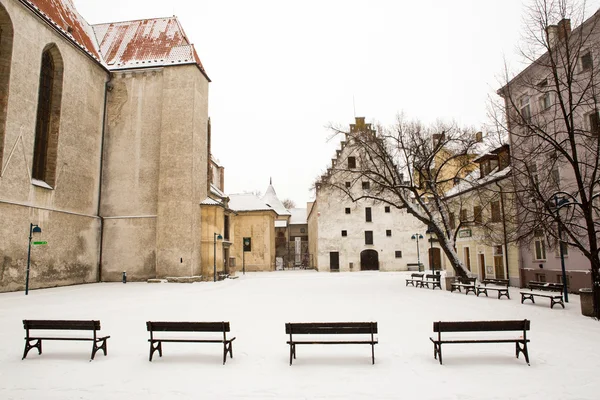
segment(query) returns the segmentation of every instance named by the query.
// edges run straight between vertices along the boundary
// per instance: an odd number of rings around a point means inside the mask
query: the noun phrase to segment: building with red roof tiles
[[[161,18],[91,25],[77,12],[72,0],[0,0],[0,186],[0,292],[21,290],[26,286],[35,288],[103,281],[120,281],[124,271],[130,280],[201,275],[201,225],[200,204],[207,196],[209,188],[208,88],[210,80],[195,49],[176,17]],[[29,232],[32,242],[47,242],[42,246],[23,246]]]

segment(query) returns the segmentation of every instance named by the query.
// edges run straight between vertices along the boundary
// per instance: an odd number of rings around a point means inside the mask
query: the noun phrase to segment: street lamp
[[[42,232],[41,228],[37,225],[30,223],[29,241],[28,248],[28,256],[26,274],[26,281],[25,294],[28,295],[29,280],[30,268],[31,242],[32,240],[32,234],[35,233],[40,233]]]
[[[566,274],[563,249],[562,233],[560,219],[559,211],[561,207],[569,205],[569,200],[563,196],[559,199],[556,193],[553,198],[554,200],[556,212],[559,249],[559,255],[560,253],[562,275],[563,287],[564,300],[568,303],[568,291]]]
[[[427,235],[427,232],[430,236],[429,240],[430,242],[430,248],[429,261],[432,272],[432,274],[435,274],[435,270],[433,252],[433,236],[434,232],[431,226],[428,226],[426,233]]]
[[[413,240],[416,240],[417,246],[418,265],[419,272],[420,271],[421,271],[420,255],[419,248],[419,239],[423,239],[423,237],[421,234],[417,233],[416,233],[411,236],[412,241]]]
[[[214,233],[214,261],[213,270],[214,274],[213,279],[215,283],[216,281],[216,244],[217,240],[222,240],[223,238],[221,234]]]

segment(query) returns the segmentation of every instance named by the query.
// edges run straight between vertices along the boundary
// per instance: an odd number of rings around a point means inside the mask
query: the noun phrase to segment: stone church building
[[[208,110],[208,88],[210,80],[195,50],[176,17],[90,25],[78,13],[71,0],[0,0],[0,291],[20,290],[24,287],[28,256],[28,240],[31,224],[39,226],[41,233],[33,233],[33,241],[47,241],[46,246],[33,246],[31,250],[30,288],[35,288],[91,282],[120,280],[124,270],[132,280],[171,276],[201,275],[202,223],[200,204],[209,195],[210,141]]]

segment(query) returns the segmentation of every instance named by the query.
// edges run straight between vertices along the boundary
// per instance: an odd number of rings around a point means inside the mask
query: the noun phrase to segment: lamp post
[[[560,260],[561,258],[561,266],[562,274],[564,301],[568,303],[568,290],[566,272],[564,258],[562,237],[562,233],[560,220],[559,209],[563,206],[569,205],[569,200],[563,197],[559,199],[555,193],[554,200],[556,212],[558,237]]]
[[[217,240],[221,240],[224,238],[220,235],[222,234],[214,233],[214,258],[213,273],[214,273],[213,277],[213,281],[216,282],[216,244]]]
[[[430,248],[429,261],[432,272],[432,274],[435,274],[435,267],[433,257],[433,230],[430,225],[426,231],[426,235],[428,232],[430,236],[429,238],[430,244]]]
[[[26,276],[26,280],[25,295],[28,295],[29,280],[30,268],[31,242],[32,240],[32,234],[35,233],[40,233],[42,232],[41,228],[37,225],[30,223],[29,239],[28,248],[28,256],[27,263]]]
[[[411,236],[412,241],[413,240],[416,240],[417,246],[418,267],[419,271],[421,271],[420,255],[419,246],[419,239],[423,239],[423,237],[420,233],[416,233]]]

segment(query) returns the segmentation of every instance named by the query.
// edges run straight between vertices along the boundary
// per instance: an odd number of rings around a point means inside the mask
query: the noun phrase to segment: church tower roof
[[[291,214],[285,207],[282,203],[277,196],[271,180],[269,185],[266,191],[264,196],[262,198],[263,201],[274,209],[278,215],[283,216],[290,216]]]

